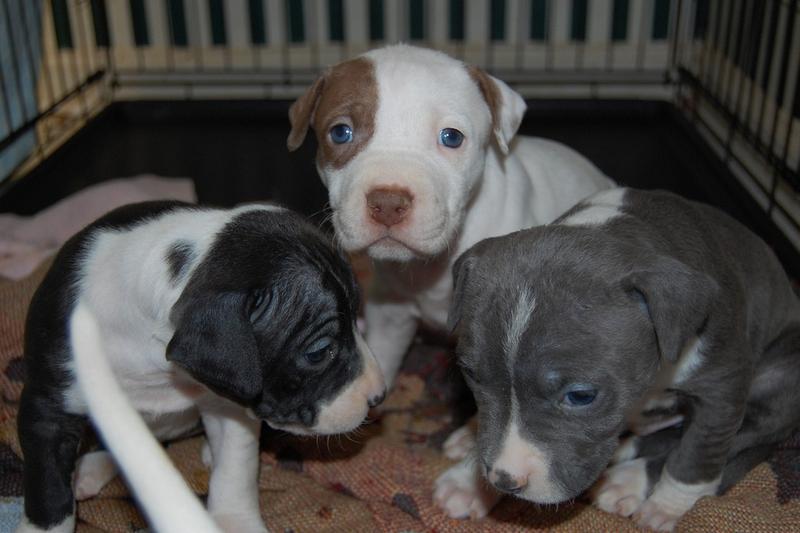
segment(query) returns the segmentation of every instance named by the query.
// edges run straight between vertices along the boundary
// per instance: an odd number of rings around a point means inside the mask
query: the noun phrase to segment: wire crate
[[[293,99],[327,66],[382,44],[404,41],[439,49],[489,70],[529,99],[570,99],[597,102],[641,100],[666,102],[679,111],[763,212],[796,248],[800,250],[800,176],[800,82],[800,11],[795,0],[0,0],[0,177],[5,187],[27,174],[108,106],[121,101],[173,100],[179,101]]]

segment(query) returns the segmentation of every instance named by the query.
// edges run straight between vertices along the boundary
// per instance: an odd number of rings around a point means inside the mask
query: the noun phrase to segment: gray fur
[[[620,215],[600,225],[569,226],[558,223],[592,204],[590,198],[550,225],[482,241],[463,254],[454,267],[455,293],[449,321],[458,334],[459,361],[476,396],[479,412],[478,452],[482,464],[490,464],[497,456],[509,417],[510,393],[516,394],[522,436],[551,455],[554,481],[572,498],[594,482],[608,463],[632,409],[653,387],[677,392],[685,419],[681,436],[666,458],[666,470],[678,481],[691,484],[718,479],[728,463],[737,472],[725,471],[723,489],[747,472],[742,454],[754,446],[775,445],[800,424],[797,384],[800,380],[800,307],[781,265],[766,244],[736,221],[716,209],[668,193],[626,190]],[[529,288],[537,302],[516,354],[503,353],[504,320],[522,288]],[[702,339],[702,361],[680,384],[659,381],[694,336]],[[591,384],[599,390],[594,403],[584,407],[568,406],[563,400],[567,385]],[[513,356],[512,373],[505,361]]]

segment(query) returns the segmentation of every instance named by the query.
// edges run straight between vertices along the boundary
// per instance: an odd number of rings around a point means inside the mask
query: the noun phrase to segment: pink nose
[[[366,196],[367,206],[371,218],[377,222],[388,227],[394,226],[404,220],[411,209],[413,200],[411,195],[406,189],[398,189],[380,188],[371,190]]]

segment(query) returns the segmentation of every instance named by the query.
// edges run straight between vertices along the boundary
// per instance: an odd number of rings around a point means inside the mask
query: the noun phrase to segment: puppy
[[[328,190],[333,223],[339,243],[348,251],[366,251],[375,261],[375,278],[364,308],[368,344],[378,359],[388,385],[392,384],[420,320],[435,328],[444,329],[452,291],[451,266],[459,254],[481,239],[552,221],[584,197],[612,185],[609,179],[583,157],[561,144],[541,139],[515,136],[527,106],[521,97],[500,80],[439,52],[397,44],[370,52],[327,70],[290,108],[291,131],[287,143],[290,150],[298,149],[311,126],[317,137],[317,169]]]
[[[93,223],[65,244],[30,303],[25,336],[25,382],[18,415],[19,438],[25,461],[24,483],[25,515],[19,531],[72,531],[75,523],[72,477],[87,413],[99,410],[97,396],[80,389],[70,327],[78,308],[94,319],[102,352],[132,406],[144,416],[160,439],[170,438],[185,432],[202,420],[210,445],[212,467],[207,508],[218,524],[226,531],[264,531],[257,493],[259,418],[272,426],[299,434],[325,434],[349,431],[361,423],[369,407],[381,399],[385,390],[379,367],[355,327],[358,294],[354,277],[346,262],[319,233],[298,215],[276,206],[250,205],[226,211],[173,202],[152,202],[121,207]]]
[[[664,413],[667,428],[646,437],[634,437],[623,446],[592,497],[602,510],[634,517],[640,525],[669,531],[700,497],[724,492],[800,425],[800,305],[779,262],[763,241],[721,211],[666,193],[614,188],[587,199],[550,225],[483,241],[460,257],[455,267],[455,293],[450,319],[458,334],[458,357],[463,373],[477,400],[479,415],[476,461],[456,465],[440,479],[435,498],[452,516],[484,515],[497,498],[476,482],[479,472],[497,489],[537,503],[556,503],[576,497],[600,477],[618,447],[620,434],[645,412]]]

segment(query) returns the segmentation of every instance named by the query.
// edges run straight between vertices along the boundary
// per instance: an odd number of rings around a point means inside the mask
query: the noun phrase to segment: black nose
[[[511,494],[517,494],[523,491],[526,485],[518,485],[516,481],[506,472],[503,470],[498,470],[496,473],[496,479],[492,484],[500,491]]]
[[[384,400],[386,395],[386,391],[384,390],[381,394],[370,399],[368,402],[369,407],[375,407],[380,404]]]

